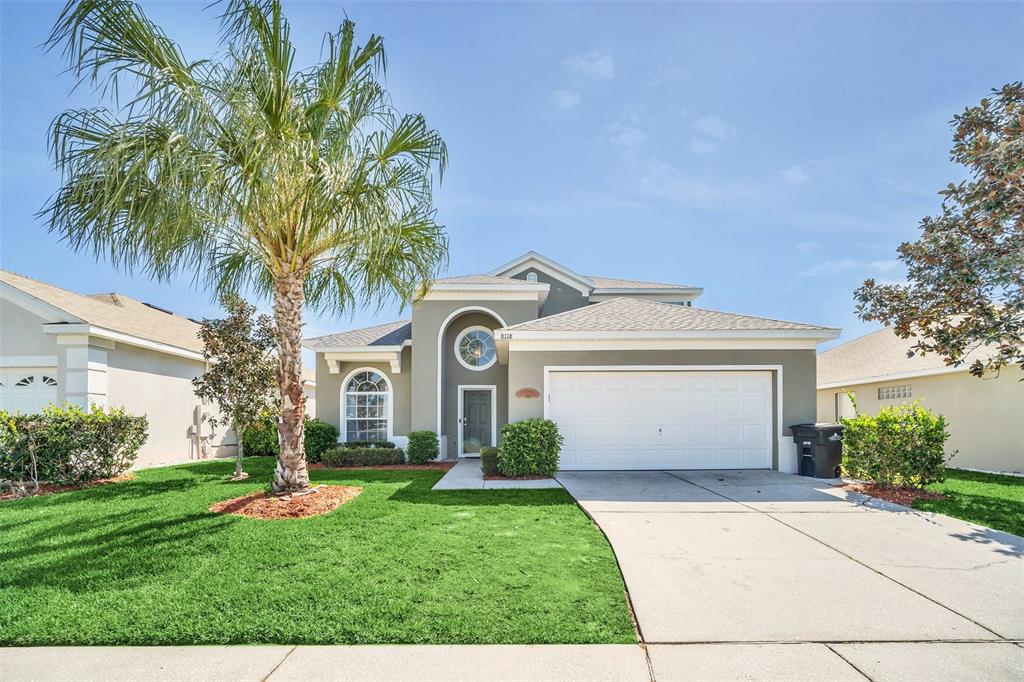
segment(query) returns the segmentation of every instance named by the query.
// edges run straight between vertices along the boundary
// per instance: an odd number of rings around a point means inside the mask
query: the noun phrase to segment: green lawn
[[[328,515],[304,520],[264,521],[211,514],[209,504],[262,488],[272,473],[272,459],[248,458],[252,480],[226,483],[232,462],[215,462],[147,470],[130,482],[0,504],[0,645],[59,645],[235,643],[623,643],[635,641],[622,579],[607,541],[563,490],[533,490],[430,492],[440,471],[324,470],[311,472],[315,481],[365,486],[362,495]]]
[[[997,529],[1024,536],[1024,478],[954,469],[948,469],[945,482],[929,485],[928,489],[946,495],[946,500],[915,500],[913,508],[941,513]]]

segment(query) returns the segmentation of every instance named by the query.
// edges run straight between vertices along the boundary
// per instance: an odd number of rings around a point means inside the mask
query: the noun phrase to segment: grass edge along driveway
[[[946,500],[933,500],[919,499],[914,501],[913,508],[925,511],[937,512],[1024,537],[1024,477],[978,472],[951,468],[946,470],[945,482],[928,485],[926,489],[946,495]]]
[[[140,471],[133,481],[0,504],[0,645],[151,645],[273,643],[304,644],[433,643],[632,643],[635,639],[621,575],[607,541],[564,490],[430,491],[441,471],[323,470],[311,471],[314,481],[364,486],[363,494],[327,515],[309,519],[266,521],[211,514],[209,504],[264,488],[274,465],[270,458],[246,458],[249,481],[228,483],[232,462],[215,461]]]

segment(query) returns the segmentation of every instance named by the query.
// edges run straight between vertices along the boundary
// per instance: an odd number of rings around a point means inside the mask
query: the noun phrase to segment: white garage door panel
[[[0,410],[30,414],[39,412],[43,406],[55,403],[57,399],[57,367],[0,367]]]
[[[770,468],[772,447],[772,383],[769,371],[686,371],[550,371],[548,416],[558,424],[565,441],[559,462],[562,469],[645,469]]]

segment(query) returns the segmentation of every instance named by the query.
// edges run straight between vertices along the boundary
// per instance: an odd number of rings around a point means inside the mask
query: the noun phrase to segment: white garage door
[[[772,373],[765,371],[550,371],[548,388],[548,416],[558,424],[565,441],[559,462],[562,469],[678,469],[771,468],[772,455]]]
[[[57,367],[21,368],[0,368],[0,409],[11,412],[19,412],[29,414],[39,412],[43,406],[57,402]]]

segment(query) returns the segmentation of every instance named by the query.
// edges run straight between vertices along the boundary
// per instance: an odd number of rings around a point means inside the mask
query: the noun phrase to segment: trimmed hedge
[[[127,470],[136,460],[139,450],[148,438],[148,418],[131,415],[122,408],[103,408],[95,405],[90,411],[69,404],[61,407],[46,407],[40,415],[14,415],[0,411],[0,480],[15,482],[30,478],[58,485],[74,485],[116,476]],[[31,466],[33,453],[35,457],[35,467]]]
[[[413,431],[408,434],[408,460],[410,464],[425,464],[429,461],[438,458],[440,450],[438,436],[434,431],[424,430],[422,431]]]
[[[279,452],[279,437],[276,417],[268,417],[259,424],[246,430],[243,439],[245,456],[277,456]],[[339,434],[338,429],[331,424],[314,418],[307,417],[305,423],[305,444],[307,461],[311,463],[320,462],[325,451],[336,446]]]
[[[553,476],[558,469],[558,459],[563,439],[555,423],[551,420],[533,418],[507,424],[502,429],[498,459],[500,472],[505,476],[514,477],[531,475],[546,476]]]
[[[480,451],[480,457],[481,469],[484,476],[495,476],[500,474],[498,459],[499,457],[499,452],[497,448],[491,447],[483,447]]]
[[[945,465],[949,458],[944,451],[944,446],[949,437],[945,418],[922,407],[916,402],[910,405],[886,406],[875,416],[861,415],[843,420],[842,453],[842,472],[849,477],[872,481],[882,485],[920,487],[943,480]]]
[[[396,448],[395,443],[388,441],[348,441],[343,444],[345,448],[375,448],[392,449]]]
[[[323,452],[323,462],[329,467],[360,467],[386,465],[396,465],[405,463],[405,452],[400,448],[336,447]]]

